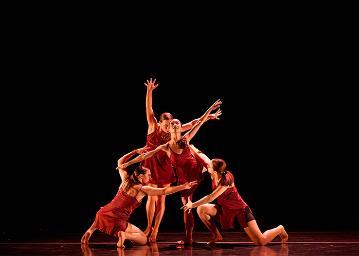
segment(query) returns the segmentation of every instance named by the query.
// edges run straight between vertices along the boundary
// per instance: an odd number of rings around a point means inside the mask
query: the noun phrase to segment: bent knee
[[[201,215],[208,213],[207,212],[207,208],[203,205],[201,205],[197,207],[197,213]]]

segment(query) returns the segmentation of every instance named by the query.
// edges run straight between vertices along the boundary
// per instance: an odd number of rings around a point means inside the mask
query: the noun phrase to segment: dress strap
[[[143,185],[141,183],[139,190],[138,188],[136,196],[138,195],[141,190]]]

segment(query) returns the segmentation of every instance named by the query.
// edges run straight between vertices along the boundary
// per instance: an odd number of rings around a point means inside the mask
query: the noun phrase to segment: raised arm
[[[126,170],[124,168],[120,168],[121,165],[130,159],[133,155],[137,154],[141,154],[145,148],[144,146],[143,148],[141,148],[135,149],[128,153],[124,155],[117,161],[117,165],[118,165],[116,169],[118,170],[122,180],[124,180],[126,179],[128,175]]]
[[[197,118],[187,123],[182,125],[181,130],[181,132],[183,132],[191,129],[199,122],[200,118]],[[214,114],[210,114],[205,121],[212,120],[219,120],[219,116],[223,115],[222,114],[222,112],[219,108]]]
[[[225,186],[219,185],[212,193],[208,195],[203,197],[197,201],[196,202],[192,202],[189,200],[187,204],[182,207],[181,209],[183,209],[186,211],[192,208],[195,208],[201,205],[212,202],[229,188],[229,186]]]
[[[192,181],[194,182],[188,182],[184,184],[176,186],[167,187],[165,188],[155,188],[148,186],[144,186],[142,187],[142,191],[151,196],[163,195],[167,195],[178,192],[183,190],[192,188],[193,186],[197,185],[197,181]]]
[[[188,143],[193,138],[198,131],[199,129],[207,119],[211,112],[216,109],[219,108],[222,103],[221,100],[218,99],[215,103],[213,103],[211,107],[203,114],[199,120],[190,131],[187,132],[184,136]]]
[[[159,146],[155,149],[146,153],[143,153],[135,158],[131,160],[120,165],[119,167],[123,169],[126,168],[131,165],[142,161],[147,159],[153,156],[160,151],[163,150],[164,150],[164,152],[168,145],[168,143],[164,144]]]
[[[152,80],[152,78],[149,79],[151,80],[147,80],[146,83],[144,83],[147,88],[146,99],[146,115],[148,126],[148,134],[152,133],[156,128],[157,122],[157,121],[154,114],[152,106],[152,93],[154,89],[158,87],[158,84],[156,84],[156,79]]]

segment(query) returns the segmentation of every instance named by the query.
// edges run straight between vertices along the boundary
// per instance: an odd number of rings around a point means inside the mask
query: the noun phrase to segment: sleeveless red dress
[[[183,150],[181,154],[176,153],[171,150],[170,160],[171,160],[177,179],[178,184],[183,184],[192,181],[196,181],[200,182],[203,178],[202,171],[203,167],[202,163],[195,158],[191,153],[189,148],[188,143],[185,143]],[[185,197],[191,195],[198,186],[198,184],[190,189],[181,191],[181,196]]]
[[[118,192],[111,202],[104,206],[100,208],[96,215],[95,222],[94,224],[95,228],[109,235],[113,236],[118,237],[118,231],[125,231],[128,225],[129,219],[132,213],[140,204],[135,197],[131,196],[127,194],[120,188],[119,188]]]
[[[249,226],[246,224],[251,220],[255,220],[251,210],[242,198],[238,192],[236,186],[229,188],[217,198],[217,203],[216,207],[218,211],[219,222],[224,230],[229,229],[234,229],[234,223],[235,217],[243,229]],[[217,186],[216,185],[214,179],[212,179],[212,189],[215,190]]]
[[[154,184],[160,187],[164,185],[172,183],[175,181],[175,177],[171,162],[167,155],[165,151],[160,151],[154,156],[143,161],[142,164],[145,167],[149,168],[151,171],[151,179],[150,183]],[[155,131],[147,135],[146,146],[148,148],[147,152],[155,149],[159,146],[166,143],[170,140],[170,134],[162,132],[158,126]]]

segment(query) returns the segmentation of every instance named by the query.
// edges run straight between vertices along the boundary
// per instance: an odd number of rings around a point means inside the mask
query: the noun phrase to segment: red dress
[[[234,228],[234,221],[236,217],[237,219],[242,228],[246,228],[248,226],[247,224],[250,220],[254,220],[254,217],[248,205],[244,201],[238,192],[236,186],[229,188],[217,198],[217,207],[219,220],[223,230],[230,229]],[[215,190],[217,186],[216,185],[214,179],[212,179],[212,189]]]
[[[188,143],[185,143],[183,150],[181,154],[177,154],[171,150],[171,154],[170,158],[176,174],[178,183],[181,184],[192,181],[196,181],[200,182],[203,177],[202,173],[203,167],[202,163],[195,158],[191,153]],[[197,185],[190,189],[181,191],[181,196],[185,197],[191,195],[197,187]]]
[[[128,225],[129,219],[132,213],[140,204],[135,197],[131,196],[127,194],[120,188],[119,188],[118,192],[111,202],[104,206],[100,208],[96,215],[95,224],[94,222],[95,228],[109,235],[113,236],[118,237],[118,231],[125,231]]]
[[[164,185],[172,183],[175,181],[175,177],[171,162],[167,155],[165,151],[160,151],[154,155],[154,156],[143,161],[142,165],[150,169],[151,171],[151,183],[158,185],[160,188]],[[166,143],[170,140],[170,134],[162,132],[158,126],[155,131],[147,135],[146,147],[148,147],[148,151],[154,150],[159,146]]]

